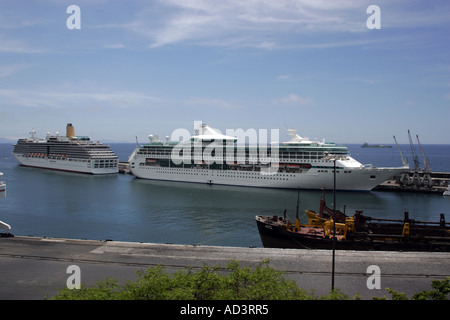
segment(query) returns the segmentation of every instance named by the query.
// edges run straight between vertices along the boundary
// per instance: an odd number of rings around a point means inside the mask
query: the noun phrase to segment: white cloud
[[[372,85],[380,82],[380,80],[371,78],[357,77],[351,77],[347,80],[359,82]]]
[[[13,53],[42,53],[47,52],[43,49],[39,48],[35,48],[31,46],[22,40],[10,39],[0,35],[0,52]]]
[[[5,78],[15,74],[19,71],[25,69],[27,66],[24,64],[16,64],[14,65],[0,65],[0,78]]]
[[[126,25],[126,27],[149,38],[151,42],[150,47],[158,47],[171,44],[187,42],[191,44],[210,45],[230,45],[271,49],[286,44],[293,39],[281,39],[286,36],[305,34],[324,31],[331,32],[346,32],[365,31],[366,7],[364,3],[369,1],[341,1],[334,3],[329,1],[303,0],[295,1],[249,0],[245,1],[231,0],[217,2],[206,0],[165,0],[160,2],[162,6],[170,9],[161,17],[155,18],[153,10],[147,10],[137,16],[136,20]]]
[[[232,109],[242,108],[241,107],[237,105],[223,100],[211,98],[191,98],[187,100],[187,101],[190,106],[198,106],[202,107],[206,106],[208,108]]]
[[[296,94],[290,94],[283,97],[275,99],[272,100],[272,103],[278,105],[288,105],[297,106],[299,105],[304,106],[313,104],[314,100],[312,98],[308,98],[302,97]]]
[[[293,77],[289,74],[285,74],[277,76],[277,80],[280,81],[289,80]]]
[[[361,0],[357,1],[347,0],[336,1],[322,0],[223,0],[219,1],[203,0],[161,0],[139,10],[130,22],[98,24],[97,28],[118,28],[130,31],[146,38],[149,42],[148,47],[153,48],[176,44],[182,44],[239,48],[246,47],[272,50],[282,48],[323,49],[337,47],[366,45],[380,39],[366,36],[368,32],[366,21],[369,16],[366,11],[367,7],[372,4],[373,0]],[[428,10],[425,15],[420,4],[412,5],[416,0],[400,0],[395,3],[388,2],[380,4],[382,17],[382,29],[437,25],[447,23],[448,4],[441,4],[434,10]],[[384,36],[382,42],[389,41],[389,37]]]
[[[149,106],[153,103],[161,100],[158,98],[137,92],[131,92],[127,91],[111,93],[97,92],[58,92],[55,88],[55,92],[31,91],[9,89],[0,89],[0,99],[3,105],[8,105],[14,107],[49,107],[58,109],[61,108],[80,108],[90,106],[101,106],[109,108],[114,107],[124,108],[143,107]]]
[[[122,43],[110,43],[112,44],[107,44],[103,46],[107,49],[121,49],[127,47]]]

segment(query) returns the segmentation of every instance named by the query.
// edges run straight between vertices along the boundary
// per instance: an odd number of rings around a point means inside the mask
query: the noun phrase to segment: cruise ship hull
[[[296,173],[279,172],[271,175],[264,175],[260,172],[232,170],[193,169],[158,167],[149,166],[135,167],[131,166],[131,173],[138,178],[169,181],[190,182],[197,183],[257,187],[273,188],[296,189],[300,188],[305,189],[319,190],[324,188],[331,190],[334,186],[334,175],[331,171],[327,173],[319,172],[319,170],[312,168],[306,172]],[[361,191],[369,191],[388,179],[405,171],[405,167],[397,168],[361,168],[342,171],[336,174],[336,190]]]
[[[112,174],[118,172],[118,167],[104,168],[96,168],[93,160],[82,161],[74,159],[67,159],[63,160],[57,159],[42,158],[29,157],[18,154],[13,153],[13,154],[20,165],[28,167],[40,168],[61,171],[81,173],[92,174]]]

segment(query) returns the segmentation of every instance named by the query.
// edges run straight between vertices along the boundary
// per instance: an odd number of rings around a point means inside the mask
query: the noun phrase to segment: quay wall
[[[16,236],[9,238],[0,238],[1,247],[0,262],[3,274],[0,289],[0,299],[14,300],[33,299],[44,299],[55,295],[59,290],[64,288],[72,275],[67,272],[69,266],[78,266],[81,272],[80,279],[83,285],[91,286],[109,277],[123,281],[137,279],[137,271],[160,265],[170,272],[180,271],[188,267],[199,269],[205,264],[224,267],[233,260],[239,261],[242,266],[257,266],[261,261],[268,260],[270,266],[284,273],[287,278],[296,282],[301,289],[313,290],[316,295],[328,294],[331,288],[332,266],[332,250],[284,249],[204,246],[91,240]],[[363,300],[390,295],[384,289],[388,287],[411,296],[418,291],[431,290],[431,280],[442,280],[449,276],[450,260],[450,253],[442,252],[388,252],[339,250],[335,256],[335,287],[351,297],[358,293]],[[375,288],[371,285],[374,274],[372,270],[373,266],[377,267],[380,285]]]

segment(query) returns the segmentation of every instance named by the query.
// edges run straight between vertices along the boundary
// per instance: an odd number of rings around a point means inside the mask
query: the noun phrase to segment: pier
[[[128,162],[119,162],[118,167],[119,173],[125,174],[129,174],[130,172],[130,167]]]
[[[196,271],[205,264],[224,267],[234,259],[240,262],[242,266],[255,266],[265,259],[269,259],[271,267],[284,273],[286,278],[295,281],[301,289],[313,290],[316,296],[328,294],[331,288],[332,250],[303,250],[185,245],[73,239],[16,236],[8,238],[0,238],[0,268],[2,272],[0,291],[0,299],[13,300],[24,299],[39,300],[55,296],[59,290],[65,288],[69,277],[68,266],[79,266],[82,285],[92,286],[108,277],[121,281],[137,280],[137,271],[161,265],[169,272],[179,271],[190,265]],[[372,299],[372,297],[390,297],[385,288],[389,287],[410,297],[415,293],[424,290],[431,290],[431,280],[442,280],[449,276],[450,264],[450,253],[440,252],[367,252],[342,250],[337,252],[335,258],[335,286],[350,297],[359,294],[362,299]],[[373,273],[373,266],[378,267],[381,284],[378,289],[368,284]]]
[[[408,192],[415,192],[438,193],[442,194],[450,183],[450,172],[433,172],[429,173],[425,171],[414,172],[416,171],[411,171],[401,176],[397,176],[384,182],[375,188],[374,190],[385,191]]]

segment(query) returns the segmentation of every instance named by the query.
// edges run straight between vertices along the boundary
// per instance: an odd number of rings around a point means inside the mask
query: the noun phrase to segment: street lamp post
[[[335,220],[336,204],[336,158],[332,161],[334,161],[334,174],[333,195],[333,212],[332,216],[333,220],[333,229],[332,250],[332,271],[331,288],[332,292],[334,290],[335,270],[335,256],[336,236]]]

